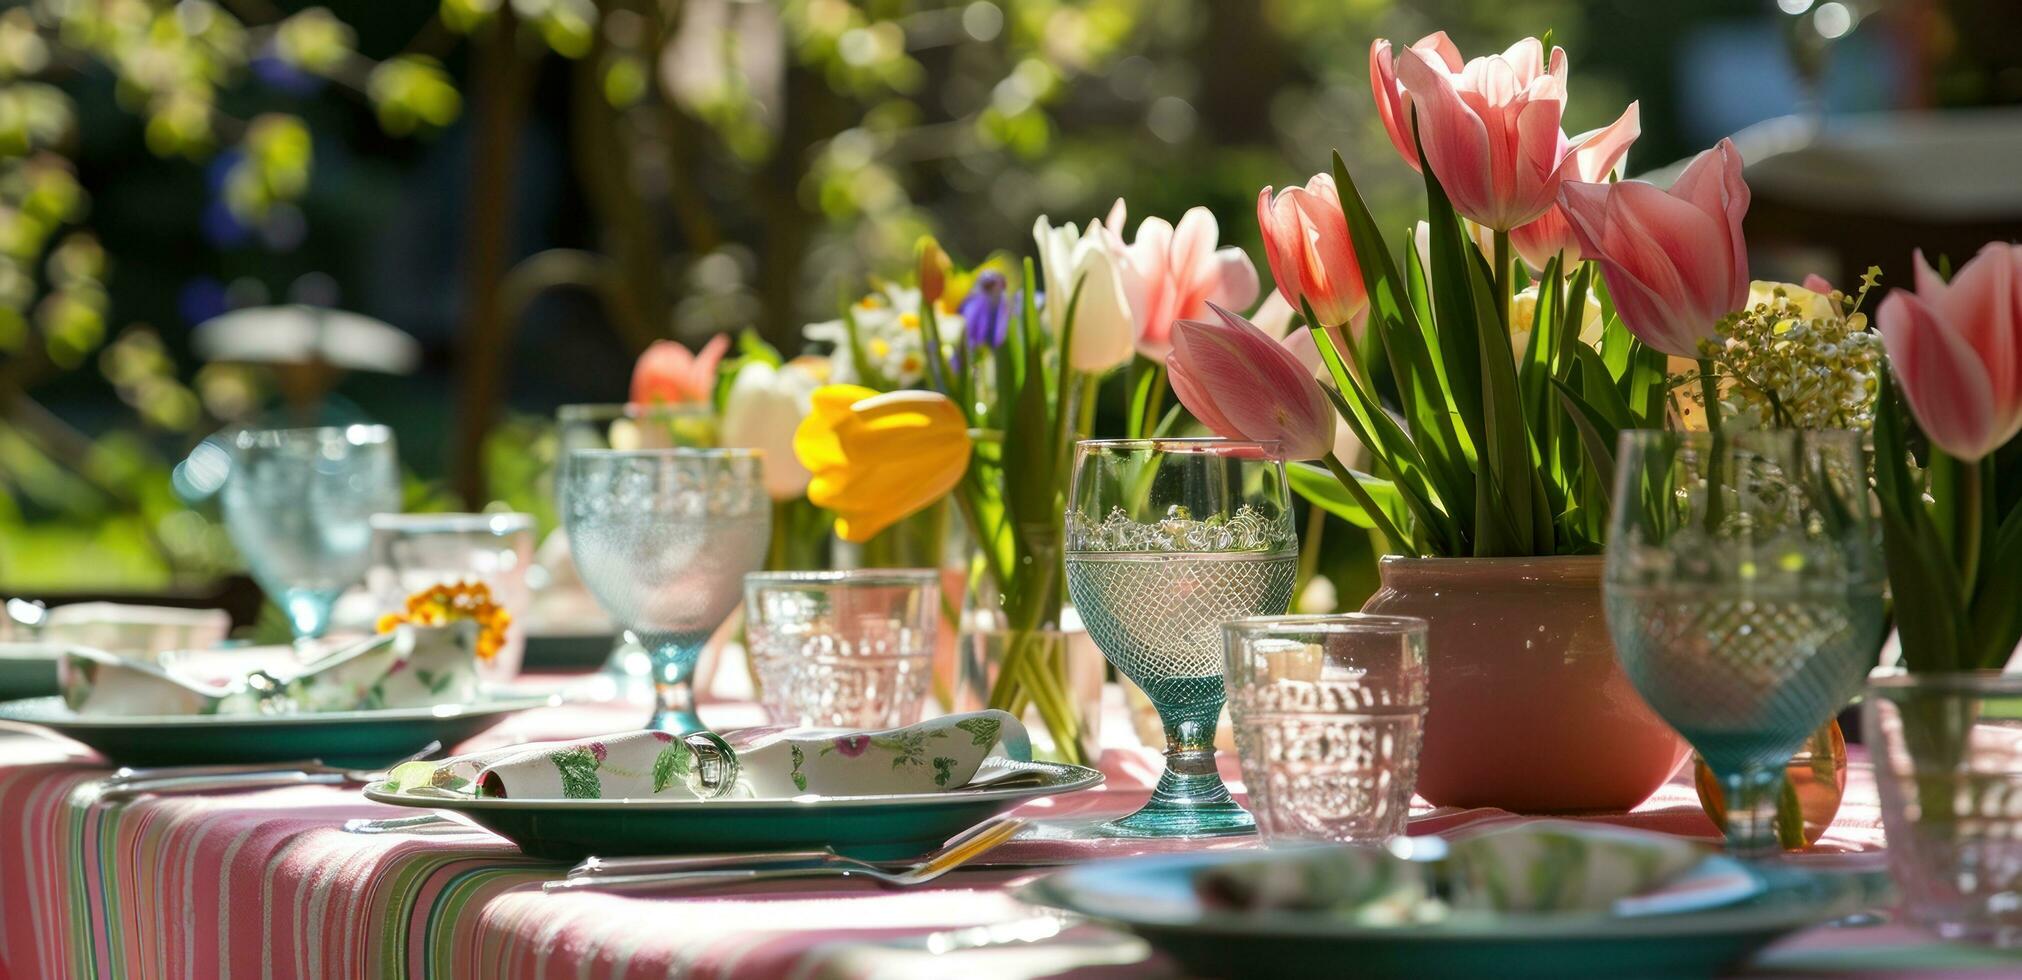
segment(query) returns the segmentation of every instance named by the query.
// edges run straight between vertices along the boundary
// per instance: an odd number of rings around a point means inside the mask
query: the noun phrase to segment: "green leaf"
[[[1880,502],[1885,560],[1894,597],[1894,610],[1903,663],[1912,671],[1957,670],[1969,666],[1966,639],[1961,633],[1966,605],[1954,568],[1945,557],[1946,549],[1924,504],[1924,488],[1909,477],[1908,425],[1889,371],[1880,376],[1874,427],[1876,496]]]
[[[562,784],[563,796],[569,799],[596,799],[602,797],[600,778],[597,773],[598,761],[589,748],[577,747],[556,751],[550,755],[550,759],[558,770]]]
[[[2022,594],[2022,505],[2010,511],[1994,534],[1991,546],[1982,557],[1981,578],[1971,604],[1972,637],[1979,647],[1972,662],[1983,669],[2001,669],[2022,639],[2022,601],[2016,601]]]
[[[1371,530],[1378,530],[1378,521],[1370,515],[1361,502],[1329,470],[1306,463],[1288,464],[1287,471],[1291,488],[1314,505],[1359,527]],[[1354,473],[1358,483],[1394,526],[1406,526],[1408,512],[1394,483],[1361,473]]]
[[[652,791],[657,794],[674,784],[677,779],[685,779],[691,768],[691,753],[686,745],[677,742],[666,745],[656,756],[652,768]]]
[[[1485,322],[1477,319],[1479,305],[1471,287],[1475,283],[1469,251],[1479,252],[1461,233],[1461,220],[1451,205],[1429,165],[1422,172],[1428,200],[1430,269],[1428,278],[1437,328],[1438,362],[1443,367],[1447,391],[1464,428],[1480,454],[1488,439],[1485,418],[1484,346],[1481,334],[1502,329],[1500,315]],[[1504,351],[1496,360],[1509,361],[1507,332],[1496,339]]]
[[[1615,462],[1611,448],[1620,432],[1595,408],[1564,382],[1554,378],[1552,382],[1579,436],[1590,470],[1601,479],[1601,500],[1608,506],[1612,506],[1613,493],[1611,476],[1615,471]]]
[[[1430,312],[1413,306],[1395,264],[1338,152],[1333,156],[1333,171],[1370,300],[1366,329],[1376,335],[1371,348],[1380,348],[1388,362],[1411,437],[1430,466],[1440,497],[1449,511],[1458,513],[1455,504],[1475,498],[1475,476],[1468,463],[1473,444],[1464,440],[1453,420],[1454,409],[1432,350]]]
[[[1461,545],[1458,539],[1461,532],[1452,517],[1440,506],[1441,495],[1430,482],[1429,469],[1418,447],[1351,372],[1331,334],[1322,331],[1314,334],[1316,345],[1335,385],[1323,387],[1334,402],[1338,413],[1373,457],[1391,471],[1417,522],[1418,528],[1438,554],[1451,554]]]

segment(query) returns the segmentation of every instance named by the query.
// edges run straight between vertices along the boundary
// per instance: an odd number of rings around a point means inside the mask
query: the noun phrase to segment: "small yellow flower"
[[[487,585],[481,581],[466,580],[439,584],[411,594],[405,601],[403,611],[385,614],[377,622],[377,632],[392,633],[399,625],[440,626],[464,618],[480,624],[476,654],[481,661],[488,662],[495,658],[504,642],[512,618],[504,608],[496,604]]]
[[[952,489],[965,473],[972,449],[965,416],[951,400],[936,392],[911,390],[882,393],[856,385],[828,385],[814,391],[811,411],[794,435],[794,453],[813,475],[807,491],[810,502],[836,513],[836,532],[845,540],[861,543],[901,519],[934,503]]]

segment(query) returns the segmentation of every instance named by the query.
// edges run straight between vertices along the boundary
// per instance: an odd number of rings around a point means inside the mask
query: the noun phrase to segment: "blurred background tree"
[[[0,11],[0,588],[160,588],[229,571],[237,560],[214,525],[170,493],[166,469],[216,427],[269,413],[282,381],[259,366],[197,362],[190,330],[225,310],[292,300],[365,312],[415,335],[425,354],[415,375],[348,375],[322,411],[395,425],[420,507],[497,501],[541,511],[542,419],[559,403],[622,399],[631,358],[651,340],[752,327],[792,354],[803,322],[825,318],[870,275],[904,269],[917,235],[931,230],[961,258],[1026,247],[1034,216],[1086,221],[1125,197],[1133,220],[1205,203],[1258,261],[1255,189],[1302,180],[1341,148],[1386,224],[1409,221],[1416,176],[1396,162],[1369,102],[1366,51],[1373,36],[1408,40],[1444,28],[1472,55],[1551,28],[1573,63],[1570,131],[1611,120],[1632,95],[1642,101],[1644,136],[1631,155],[1632,172],[1666,164],[1748,123],[1809,108],[1848,111],[2022,102],[2021,13],[2001,0],[1724,0],[1686,4],[1577,0],[449,0],[436,5],[360,0],[31,0]]]

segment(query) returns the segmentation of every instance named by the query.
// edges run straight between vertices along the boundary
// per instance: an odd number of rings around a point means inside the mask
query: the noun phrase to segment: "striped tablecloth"
[[[747,976],[916,976],[1161,975],[1173,970],[1136,940],[1084,924],[1064,931],[1005,891],[1027,872],[986,868],[959,871],[933,886],[896,893],[852,882],[825,882],[670,898],[541,892],[539,882],[560,875],[561,865],[524,858],[510,844],[482,832],[358,835],[341,829],[347,819],[407,815],[336,787],[309,786],[225,795],[146,798],[114,804],[96,798],[106,765],[78,747],[29,735],[0,735],[0,979],[53,977],[372,976],[572,977]],[[1760,961],[1771,971],[1937,965],[1920,939],[1886,928],[1802,936]],[[1032,805],[1031,815],[1067,819],[1122,813],[1140,804],[1158,770],[1159,757],[1145,749],[1120,747],[1105,753],[1106,788]],[[483,743],[608,733],[634,722],[639,709],[575,706],[522,714],[479,740]],[[1849,800],[1827,841],[1835,860],[1876,860],[1881,839],[1870,784],[1857,769]],[[1689,786],[1679,781],[1635,813],[1604,820],[1711,837]],[[1005,864],[1092,858],[1145,849],[1130,842],[1075,844],[1017,841],[992,855]],[[1519,818],[1497,811],[1425,812],[1413,821],[1418,833]],[[1046,939],[937,953],[982,939],[1026,935],[1028,930]],[[728,726],[745,713],[727,705],[711,717]]]

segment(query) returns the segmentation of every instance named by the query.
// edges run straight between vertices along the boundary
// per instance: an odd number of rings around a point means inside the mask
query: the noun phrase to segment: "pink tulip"
[[[1607,184],[1567,181],[1559,200],[1584,257],[1598,262],[1616,307],[1627,327],[1648,345],[1673,356],[1699,357],[1699,342],[1714,338],[1720,318],[1746,306],[1750,282],[1742,222],[1751,196],[1742,178],[1740,156],[1728,139],[1692,160],[1668,192],[1643,181],[1630,180]]]
[[[1246,319],[1210,302],[1209,306],[1219,322],[1183,320],[1175,326],[1174,347],[1168,364],[1172,386],[1179,400],[1209,429],[1228,439],[1279,442],[1283,459],[1318,459],[1332,450],[1336,414],[1322,388],[1296,356]]]
[[[1803,288],[1822,296],[1828,296],[1833,289],[1831,283],[1823,277],[1815,273],[1810,273],[1805,276],[1801,284]]]
[[[1178,321],[1208,317],[1210,304],[1249,309],[1259,294],[1259,279],[1250,258],[1238,247],[1218,247],[1219,229],[1213,214],[1203,207],[1191,208],[1176,227],[1159,218],[1146,218],[1138,228],[1135,240],[1125,246],[1121,234],[1125,214],[1120,200],[1104,224],[1111,239],[1111,254],[1122,257],[1118,269],[1135,326],[1138,351],[1164,363],[1172,349],[1174,324]]]
[[[1338,191],[1331,175],[1323,172],[1311,178],[1305,187],[1290,187],[1273,197],[1273,187],[1265,186],[1258,197],[1258,217],[1268,261],[1279,293],[1296,310],[1302,299],[1324,325],[1339,325],[1347,322],[1367,305],[1366,287],[1353,248]]]
[[[1895,376],[1921,428],[1932,442],[1960,461],[1975,462],[2005,445],[2022,429],[2022,327],[2022,246],[1990,242],[1946,284],[1918,252],[1915,256],[1915,292],[1896,288],[1879,305],[1875,318]]]
[[[713,399],[719,362],[728,350],[730,338],[720,333],[711,339],[697,355],[683,345],[671,340],[656,341],[642,354],[636,363],[631,386],[631,400],[634,404],[673,403],[707,403]]]
[[[1537,218],[1553,204],[1576,146],[1559,127],[1565,97],[1566,57],[1562,49],[1552,48],[1548,61],[1540,40],[1526,37],[1500,55],[1477,58],[1456,70],[1442,53],[1409,48],[1397,56],[1395,71],[1410,97],[1425,157],[1460,215],[1497,230],[1509,230]]]
[[[1394,146],[1408,165],[1415,171],[1422,169],[1412,135],[1411,95],[1397,80],[1391,41],[1380,39],[1372,42],[1370,50],[1370,74],[1372,91],[1379,115]],[[1430,58],[1435,58],[1450,72],[1461,72],[1464,60],[1457,48],[1444,32],[1436,32],[1413,44],[1410,49]]]
[[[1621,166],[1630,146],[1640,135],[1639,104],[1632,102],[1621,116],[1609,126],[1572,138],[1578,148],[1572,153],[1570,170],[1564,177],[1569,181],[1605,182]],[[1582,259],[1578,241],[1560,208],[1555,204],[1534,220],[1511,230],[1510,237],[1513,248],[1531,268],[1541,271],[1554,255],[1563,255],[1562,268],[1568,270]]]

